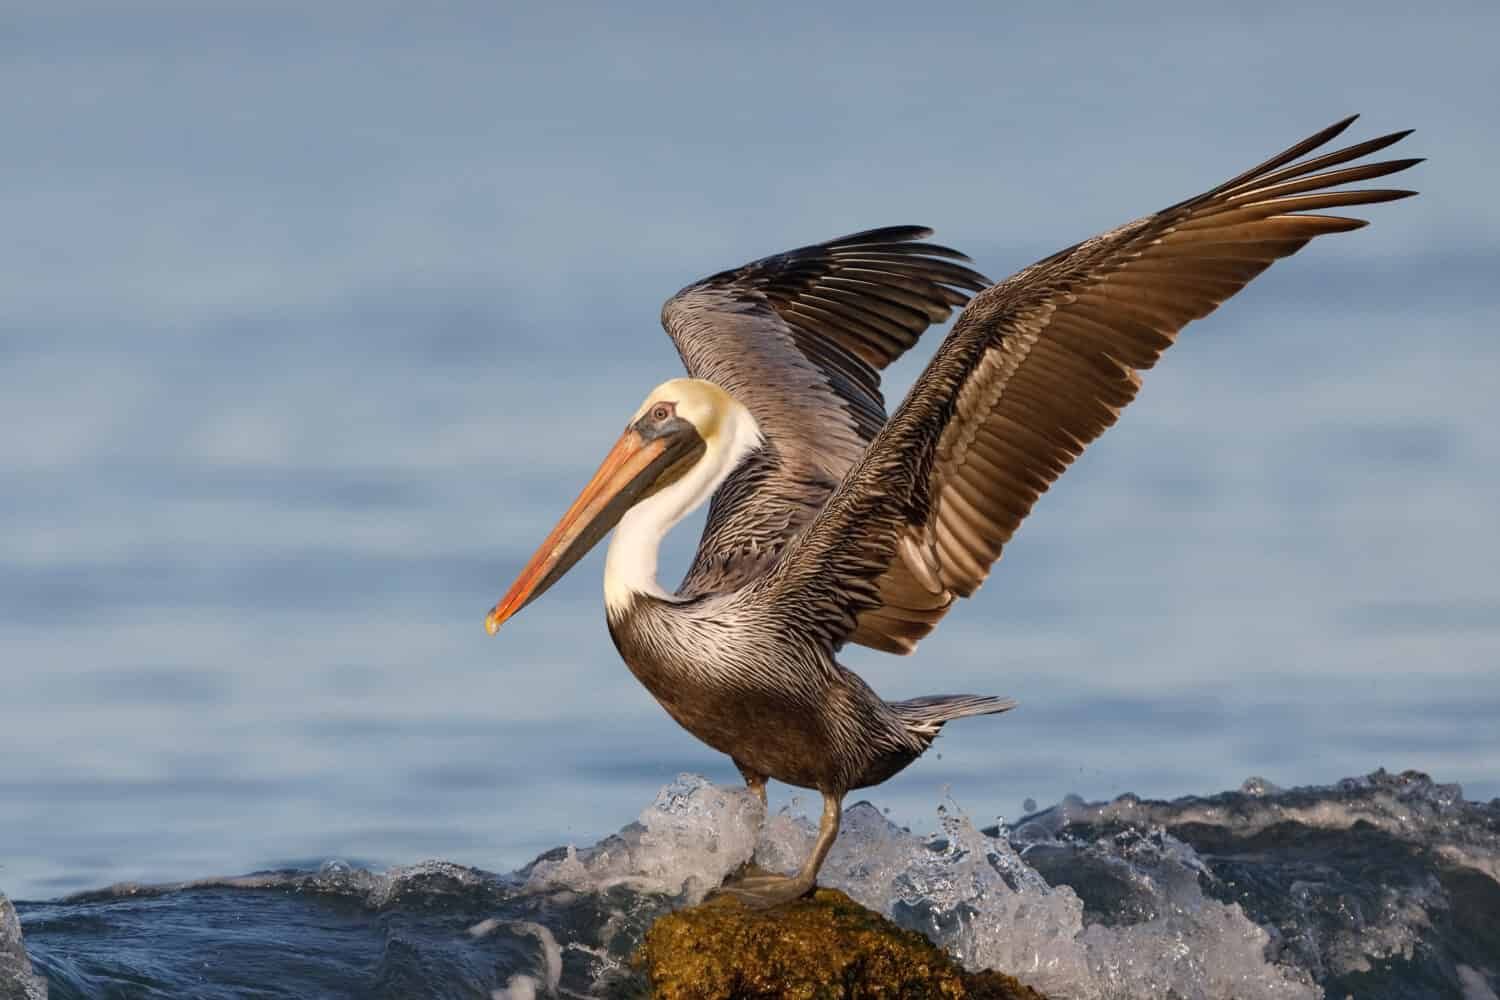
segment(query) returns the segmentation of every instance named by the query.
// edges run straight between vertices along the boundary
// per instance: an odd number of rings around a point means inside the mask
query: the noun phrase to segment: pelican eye
[[[661,423],[666,421],[674,415],[675,409],[675,404],[659,403],[654,406],[650,412],[650,417],[654,422]]]

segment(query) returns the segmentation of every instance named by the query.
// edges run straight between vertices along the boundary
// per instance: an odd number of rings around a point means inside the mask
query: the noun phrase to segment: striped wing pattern
[[[931,324],[944,322],[989,280],[963,264],[963,253],[923,241],[932,231],[910,226],[869,230],[769,257],[710,277],[685,288],[665,304],[661,318],[691,376],[715,382],[752,410],[766,437],[767,445],[736,470],[713,497],[702,542],[682,589],[684,594],[731,591],[766,571],[792,537],[805,528],[887,420],[878,372],[911,347]]]
[[[1353,162],[1388,147],[1410,132],[1398,132],[1321,155],[1310,155],[1346,129],[1352,117],[1323,130],[1264,163],[1204,193],[1062,251],[975,295],[911,392],[801,537],[758,588],[759,598],[797,611],[798,624],[835,648],[849,641],[901,654],[912,650],[958,598],[974,594],[1032,506],[1086,446],[1112,425],[1140,388],[1140,372],[1152,367],[1188,322],[1203,317],[1278,259],[1294,253],[1316,236],[1356,229],[1367,223],[1324,211],[1405,198],[1414,191],[1343,186],[1403,171],[1418,159]]]

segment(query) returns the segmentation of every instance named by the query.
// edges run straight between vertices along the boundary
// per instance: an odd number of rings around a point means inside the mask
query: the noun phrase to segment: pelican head
[[[654,509],[641,525],[649,556],[648,578],[654,588],[655,547],[666,530],[706,499],[745,454],[749,437],[759,442],[759,431],[748,411],[720,387],[701,379],[681,378],[668,381],[651,391],[588,484],[541,545],[505,596],[493,607],[486,620],[486,630],[493,635],[503,623],[550,588],[632,510]]]

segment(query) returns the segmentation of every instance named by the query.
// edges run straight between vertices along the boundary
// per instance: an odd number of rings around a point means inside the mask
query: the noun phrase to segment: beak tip
[[[498,630],[500,623],[497,616],[493,610],[487,616],[485,622],[485,629],[488,635],[493,636]]]

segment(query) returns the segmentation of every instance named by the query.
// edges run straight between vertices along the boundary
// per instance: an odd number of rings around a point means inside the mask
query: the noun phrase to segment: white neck
[[[657,582],[658,552],[661,541],[676,524],[706,501],[730,474],[763,440],[759,426],[747,409],[736,403],[725,417],[717,435],[707,443],[705,453],[680,479],[628,510],[616,526],[607,553],[604,583],[606,610],[611,614],[624,611],[634,594],[645,594],[669,601],[673,598]]]

